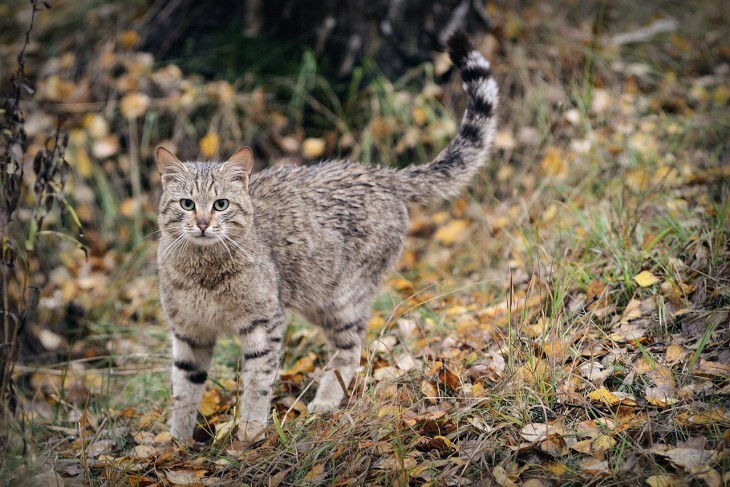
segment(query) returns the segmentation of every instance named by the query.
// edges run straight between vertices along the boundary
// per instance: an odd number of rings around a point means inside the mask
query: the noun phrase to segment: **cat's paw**
[[[184,424],[171,424],[170,427],[170,433],[175,440],[180,444],[188,444],[192,442],[192,438],[194,427]]]
[[[249,444],[263,438],[263,435],[266,425],[263,423],[255,421],[243,422],[239,422],[237,436],[241,442]]]
[[[310,414],[323,414],[328,413],[337,409],[340,401],[326,400],[316,398],[311,402],[309,403],[307,409]]]

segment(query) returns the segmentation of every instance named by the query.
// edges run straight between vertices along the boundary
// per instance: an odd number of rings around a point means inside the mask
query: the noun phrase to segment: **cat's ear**
[[[221,170],[226,172],[232,180],[238,180],[247,184],[253,167],[254,162],[252,149],[248,146],[241,148],[227,160]]]
[[[184,165],[172,152],[161,146],[156,149],[156,161],[158,170],[160,174],[163,185],[170,179],[186,170]]]

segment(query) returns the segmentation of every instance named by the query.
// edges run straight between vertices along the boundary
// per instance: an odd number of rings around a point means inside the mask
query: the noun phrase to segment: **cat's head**
[[[158,147],[156,154],[156,161],[161,178],[163,191],[160,199],[158,221],[161,230],[177,240],[179,238],[187,242],[201,246],[228,243],[229,239],[243,236],[251,226],[253,219],[253,210],[248,193],[248,183],[253,164],[253,154],[249,147],[240,148],[227,162],[181,162],[174,154],[162,147]]]

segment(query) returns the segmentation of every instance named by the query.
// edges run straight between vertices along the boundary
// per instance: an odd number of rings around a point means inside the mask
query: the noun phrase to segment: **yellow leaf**
[[[591,448],[591,453],[597,456],[601,455],[602,456],[604,452],[610,449],[616,444],[616,440],[610,436],[605,434],[601,434],[592,441]]]
[[[540,162],[541,168],[547,176],[561,176],[565,174],[568,169],[563,161],[564,156],[561,149],[557,147],[550,147],[547,148],[543,157]]]
[[[543,465],[544,469],[549,473],[555,476],[560,477],[570,472],[570,468],[564,463],[560,462],[549,462]]]
[[[570,446],[571,449],[581,453],[587,454],[591,454],[591,445],[593,440],[589,439],[579,441],[575,443]]]
[[[412,281],[400,277],[396,277],[390,281],[391,286],[397,291],[401,292],[406,291],[410,293],[414,291],[414,285]]]
[[[459,242],[465,241],[467,236],[466,231],[469,224],[469,220],[458,219],[450,222],[442,226],[435,232],[434,237],[436,240],[445,245],[450,245]]]
[[[651,476],[646,479],[646,483],[651,487],[682,487],[688,484],[686,482],[672,475],[665,474],[663,475],[655,475]]]
[[[614,394],[604,387],[600,387],[598,390],[593,391],[588,394],[589,399],[595,402],[603,402],[609,405],[615,405],[621,402],[619,398]]]
[[[661,280],[648,271],[643,271],[635,276],[634,275],[634,279],[640,287],[648,287],[657,283]]]
[[[120,33],[118,38],[120,46],[126,49],[131,48],[138,42],[140,37],[138,33],[131,30],[127,30]]]
[[[125,117],[130,119],[137,118],[145,113],[150,103],[150,99],[147,95],[137,92],[132,92],[123,97],[120,103],[120,110]]]
[[[199,409],[203,416],[211,416],[217,412],[221,401],[221,397],[219,391],[216,389],[212,389],[204,392],[200,405]]]
[[[217,152],[219,147],[220,141],[220,137],[214,132],[208,132],[199,142],[199,147],[204,157],[210,158],[214,156]]]
[[[421,385],[421,391],[424,396],[428,399],[434,399],[440,397],[436,388],[431,382],[424,380]]]
[[[159,444],[164,443],[168,443],[172,441],[172,436],[170,432],[168,431],[163,431],[155,436],[153,440],[153,442]]]
[[[305,480],[312,483],[321,483],[324,479],[324,464],[318,464],[313,467],[305,476]]]
[[[419,126],[423,126],[427,121],[428,117],[426,112],[423,108],[419,107],[415,107],[412,111],[412,117],[415,124]]]
[[[321,138],[306,138],[302,144],[302,153],[304,157],[308,159],[312,159],[320,157],[325,153],[326,145],[325,140]]]
[[[369,321],[368,325],[368,329],[373,330],[377,330],[379,331],[386,323],[385,319],[378,315],[374,315]]]

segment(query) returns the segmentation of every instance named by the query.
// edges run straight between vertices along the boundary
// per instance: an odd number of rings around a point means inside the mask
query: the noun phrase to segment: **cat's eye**
[[[180,199],[180,204],[183,209],[187,211],[191,211],[194,210],[195,206],[194,202],[190,199]]]
[[[217,211],[223,211],[227,209],[229,205],[229,201],[226,199],[219,199],[215,201],[213,205],[213,209]]]

